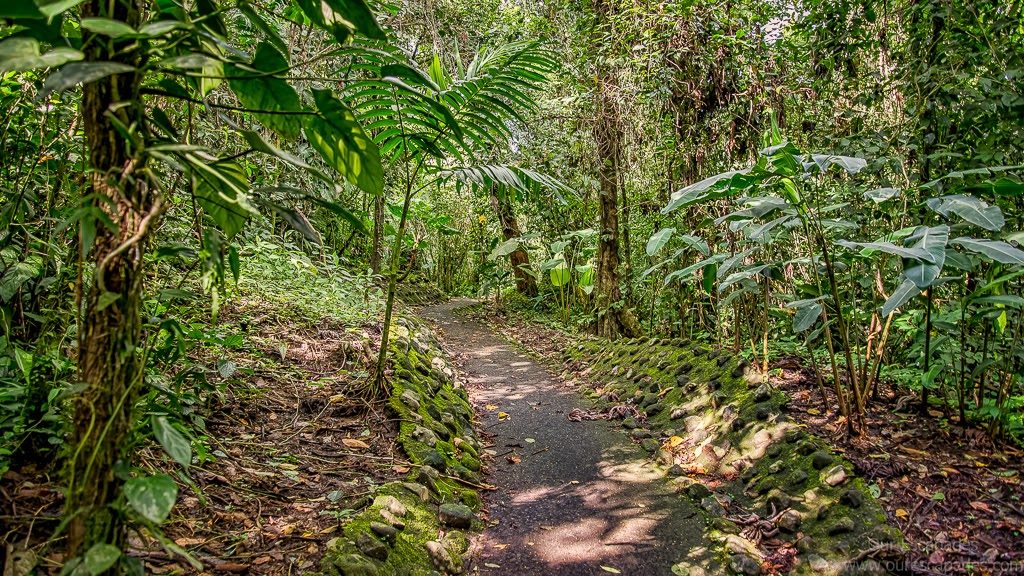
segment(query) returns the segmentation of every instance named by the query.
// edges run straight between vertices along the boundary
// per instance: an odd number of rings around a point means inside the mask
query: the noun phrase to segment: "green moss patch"
[[[377,490],[372,504],[345,525],[342,535],[330,542],[322,566],[323,574],[346,576],[405,575],[412,576],[461,572],[469,540],[462,531],[467,523],[479,525],[468,513],[479,508],[481,499],[472,486],[479,484],[481,444],[474,431],[472,406],[449,358],[445,356],[435,336],[423,325],[409,318],[400,318],[393,327],[394,338],[391,345],[394,361],[390,407],[399,421],[398,443],[414,465],[405,480],[384,485]],[[466,511],[466,517],[455,517],[450,512]],[[447,514],[438,514],[443,505]]]

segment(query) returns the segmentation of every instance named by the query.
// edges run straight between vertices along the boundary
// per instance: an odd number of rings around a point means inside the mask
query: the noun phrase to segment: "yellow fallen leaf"
[[[485,409],[489,411],[493,411],[498,409],[498,406],[493,404],[487,404],[486,406],[485,404]]]
[[[298,466],[294,464],[288,463],[280,463],[276,465],[280,469],[284,470],[293,471],[298,469]]]
[[[347,400],[346,395],[342,394],[332,395],[329,399],[329,404],[336,404],[341,403]]]
[[[820,410],[813,408],[809,408],[805,411],[809,414],[814,415],[819,415],[821,414]]]
[[[503,550],[508,547],[508,544],[496,544],[492,546],[492,547],[496,549]]]
[[[346,447],[356,449],[367,449],[371,447],[364,441],[352,438],[343,438],[342,442]]]
[[[333,524],[328,526],[327,527],[320,530],[319,533],[320,534],[324,535],[333,533],[337,530],[338,526],[337,524]]]
[[[907,510],[901,508],[897,508],[895,511],[895,516],[899,518],[905,518],[909,516],[909,514]]]
[[[683,438],[676,436],[672,436],[665,442],[668,446],[673,448],[679,445],[683,442]]]
[[[610,573],[616,574],[620,574],[622,572],[621,571],[615,568],[603,565],[599,567],[604,571]]]
[[[504,420],[508,418],[509,416],[509,414],[505,412],[498,412],[498,416],[499,420]]]

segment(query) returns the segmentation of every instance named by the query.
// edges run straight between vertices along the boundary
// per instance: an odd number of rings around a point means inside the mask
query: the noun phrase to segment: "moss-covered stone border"
[[[371,505],[345,524],[342,534],[330,541],[321,568],[323,574],[331,576],[426,576],[463,573],[463,557],[469,547],[466,531],[482,527],[474,515],[480,506],[480,498],[474,486],[479,485],[481,443],[473,427],[473,411],[464,388],[451,361],[445,354],[436,337],[426,326],[411,318],[401,318],[396,321],[391,349],[394,365],[389,405],[399,421],[398,443],[414,466],[405,479],[378,487]]]
[[[797,575],[886,574],[879,554],[896,554],[903,546],[900,531],[887,524],[886,515],[863,480],[855,476],[851,463],[829,449],[829,445],[787,415],[788,397],[768,384],[766,378],[733,353],[678,339],[628,339],[610,343],[604,340],[589,339],[565,351],[565,362],[586,367],[584,374],[591,386],[584,391],[601,407],[620,419],[627,432],[661,463],[682,497],[693,499],[706,513],[709,537],[721,546],[714,554],[730,574],[760,574],[773,564],[784,573]],[[676,566],[676,573],[707,574],[716,573],[684,561]],[[766,543],[773,541],[792,551],[788,557]]]

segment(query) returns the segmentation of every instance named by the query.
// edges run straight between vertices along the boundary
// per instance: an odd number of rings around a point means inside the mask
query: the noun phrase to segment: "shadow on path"
[[[491,524],[473,543],[471,571],[494,574],[564,576],[608,574],[603,565],[630,575],[669,575],[673,564],[690,555],[702,555],[703,518],[689,500],[671,492],[660,474],[650,463],[649,456],[606,421],[571,422],[565,415],[584,404],[575,391],[534,361],[514,349],[484,324],[453,312],[474,302],[461,299],[420,309],[420,315],[436,323],[446,344],[460,356],[482,430],[491,436],[497,456],[491,464],[489,481],[498,489],[484,497]],[[508,413],[508,418],[499,419],[498,412]]]

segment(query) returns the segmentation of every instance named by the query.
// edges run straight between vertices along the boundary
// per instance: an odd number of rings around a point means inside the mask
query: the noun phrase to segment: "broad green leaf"
[[[1024,265],[1024,251],[1017,248],[1006,242],[990,240],[961,237],[950,241],[951,244],[956,244],[962,246],[968,250],[982,255],[994,261],[1005,264]]]
[[[717,276],[718,264],[717,262],[710,262],[703,267],[701,271],[702,275],[702,286],[708,294],[712,293]]]
[[[900,189],[887,187],[870,190],[863,193],[864,198],[869,199],[878,204],[888,200],[900,196]]]
[[[951,195],[946,197],[928,199],[927,205],[930,209],[948,218],[951,213],[956,215],[968,222],[990,231],[999,231],[1005,226],[1005,220],[1003,214],[998,206],[991,205],[975,197],[966,195]]]
[[[811,157],[813,164],[823,171],[832,166],[838,166],[850,174],[855,174],[867,166],[867,160],[860,158],[837,155],[813,154]]]
[[[926,189],[935,187],[947,179],[962,179],[968,176],[994,176],[1003,172],[1019,170],[1024,166],[1017,165],[1013,166],[1005,166],[985,167],[952,172],[927,183],[921,185],[921,187]]]
[[[379,194],[383,192],[383,171],[377,146],[365,133],[350,109],[326,90],[312,90],[319,115],[308,117],[305,128],[306,135],[313,147],[318,151],[325,161],[351,182],[370,194]]]
[[[735,284],[752,278],[760,274],[767,269],[771,269],[771,264],[761,264],[737,271],[731,274],[719,282],[718,293],[724,293],[730,287]],[[720,268],[716,277],[721,278]]]
[[[673,226],[668,228],[664,228],[653,234],[648,241],[646,245],[646,252],[649,257],[658,253],[667,243],[676,230]]]
[[[755,247],[753,248],[749,248],[726,258],[722,263],[717,272],[717,279],[721,280],[727,277],[730,273],[732,268],[739,264],[748,256],[759,249]]]
[[[1007,295],[1003,295],[985,296],[972,299],[971,302],[977,304],[990,304],[1001,307],[1004,306],[1014,308],[1024,308],[1024,300],[1021,296],[1005,294]]]
[[[99,576],[105,573],[119,560],[122,555],[121,550],[116,546],[104,543],[100,543],[94,545],[87,550],[80,565],[83,568],[92,576]]]
[[[151,422],[151,426],[155,437],[170,457],[177,463],[182,466],[186,467],[190,466],[192,457],[191,443],[186,437],[171,424],[165,416],[154,416]]]
[[[147,23],[140,27],[139,34],[148,37],[154,37],[163,36],[174,30],[180,29],[189,30],[195,28],[187,23],[176,20],[158,20]]]
[[[82,18],[80,22],[83,29],[99,34],[115,38],[135,35],[139,34],[136,30],[124,22],[108,18],[94,17]]]
[[[752,240],[760,240],[764,237],[768,242],[772,238],[766,235],[774,229],[794,219],[796,216],[789,214],[787,214],[774,219],[755,228],[748,229],[748,238]]]
[[[108,307],[112,304],[118,301],[121,297],[119,293],[107,291],[99,295],[97,299],[96,310],[100,311]]]
[[[489,260],[493,261],[511,254],[519,248],[520,242],[520,238],[512,238],[505,241],[495,247],[488,256]]]
[[[843,240],[839,240],[835,243],[840,246],[856,250],[860,249],[860,253],[864,256],[869,256],[879,251],[899,256],[905,258],[919,260],[925,262],[934,263],[935,260],[932,254],[922,248],[916,248],[900,246],[889,242],[852,242]]]
[[[41,274],[42,270],[39,266],[27,261],[18,262],[12,266],[8,266],[6,270],[0,272],[0,302],[9,302],[25,284],[27,282],[37,277]]]
[[[239,281],[241,266],[239,254],[237,248],[234,246],[230,246],[228,254],[228,259],[229,267],[232,273],[233,278],[236,284]]]
[[[568,284],[570,280],[571,274],[570,270],[563,264],[560,265],[553,268],[549,271],[549,274],[552,285],[558,288],[562,287]]]
[[[354,32],[358,32],[372,39],[384,39],[385,35],[376,21],[370,9],[363,0],[294,0],[309,20],[316,26],[332,34],[338,43],[345,43]]]
[[[776,211],[790,207],[792,200],[784,199],[772,196],[748,198],[742,202],[749,207],[735,211],[720,217],[714,221],[715,225],[720,225],[724,222],[731,220],[737,220],[757,218],[761,218]],[[799,202],[799,196],[794,196],[797,202]]]
[[[438,84],[426,73],[408,64],[398,62],[382,66],[380,70],[381,77],[391,77],[400,79],[413,86],[420,86],[426,88],[432,93],[437,93],[442,90]]]
[[[800,210],[804,210],[802,198],[797,190],[796,185],[793,179],[788,177],[779,178],[779,187],[783,195],[789,203],[796,207]]]
[[[70,48],[62,47],[55,48],[41,55],[39,43],[35,38],[17,37],[0,41],[0,73],[15,71],[21,71],[58,66],[69,62],[81,60],[85,57],[82,52]]]
[[[911,247],[915,249],[922,249],[930,253],[932,257],[930,262],[919,260],[912,260],[904,263],[904,275],[910,280],[914,282],[917,287],[923,289],[933,284],[940,274],[945,261],[946,249],[949,233],[949,227],[945,225],[932,227],[922,226],[918,227],[912,235],[907,238],[907,242],[915,242]]]
[[[246,193],[249,187],[246,175],[240,166],[233,162],[220,162],[206,165],[197,158],[192,164],[193,182],[193,195],[203,209],[229,239],[240,231],[248,220],[259,213],[250,204]]]
[[[708,243],[701,238],[693,235],[676,235],[677,241],[697,250],[705,257],[710,254],[710,249]]]
[[[921,289],[911,280],[905,279],[893,292],[882,307],[881,312],[882,317],[887,317],[907,302],[921,293]]]
[[[329,184],[334,184],[335,180],[327,175],[311,166],[300,158],[278,147],[265,139],[262,135],[255,131],[247,130],[238,130],[250,147],[257,151],[274,156],[286,162],[302,169]]]
[[[177,483],[169,476],[161,474],[159,475],[129,479],[124,485],[123,489],[128,505],[143,518],[154,524],[160,524],[168,517],[176,501],[178,490]]]
[[[665,277],[664,282],[666,285],[677,278],[685,278],[700,269],[711,264],[716,265],[729,257],[729,254],[717,254],[679,270],[673,271]],[[715,276],[717,277],[717,272]]]
[[[278,133],[281,137],[291,140],[298,138],[302,126],[301,115],[304,111],[297,93],[286,80],[277,76],[287,72],[289,68],[288,62],[280,52],[268,43],[264,42],[259,45],[250,65],[244,67],[237,64],[228,64],[224,66],[224,72],[228,79],[228,84],[238,97],[244,107],[251,110],[261,123]]]
[[[85,0],[54,0],[52,1],[44,0],[37,2],[39,9],[47,18],[52,20],[58,15],[82,3]]]
[[[212,58],[201,68],[201,76],[197,83],[200,94],[204,97],[223,83],[223,78],[225,75],[225,63],[217,59]],[[221,45],[208,38],[203,38],[200,43],[204,52],[222,57]]]
[[[666,214],[678,209],[704,200],[708,191],[719,190],[730,187],[734,177],[746,174],[750,170],[734,170],[712,176],[674,192],[668,205],[662,209],[662,213]]]
[[[811,327],[818,319],[823,311],[823,306],[821,303],[822,297],[817,298],[797,301],[786,304],[786,308],[791,308],[796,310],[793,320],[793,329],[795,333],[800,333],[805,331]]]
[[[577,283],[587,294],[591,293],[587,288],[592,289],[594,287],[595,273],[595,267],[591,264],[582,265],[576,266],[576,270],[579,275]]]
[[[281,217],[288,226],[302,234],[306,239],[315,244],[322,244],[322,237],[302,212],[297,209],[285,206],[272,202],[267,202],[268,207]]]
[[[21,373],[26,385],[30,385],[30,378],[32,369],[34,365],[35,359],[33,354],[20,348],[16,347],[14,349],[15,362]]]
[[[38,95],[38,99],[44,99],[54,92],[61,92],[80,84],[93,82],[115,74],[127,73],[134,71],[134,67],[121,63],[102,61],[95,61],[91,62],[73,62],[66,64],[57,71],[46,78]]]

